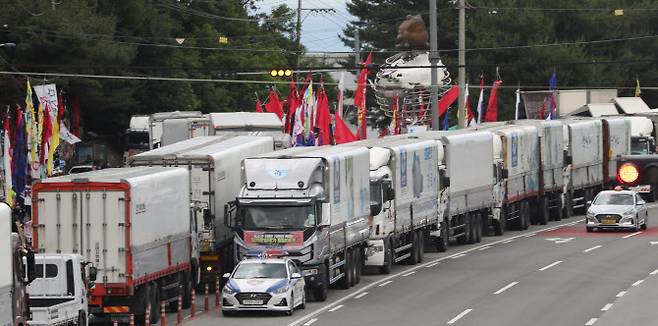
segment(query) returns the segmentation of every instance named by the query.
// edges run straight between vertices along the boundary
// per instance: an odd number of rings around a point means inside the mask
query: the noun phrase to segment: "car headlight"
[[[281,287],[273,291],[276,294],[281,294],[285,293],[290,289],[288,285]]]
[[[591,211],[587,211],[586,214],[587,217],[590,218],[595,218],[596,213],[595,215],[595,213]]]
[[[222,289],[222,293],[228,295],[232,295],[236,293],[236,291],[235,291],[231,288],[227,286],[226,286]]]
[[[627,211],[622,214],[625,218],[630,218],[634,217],[635,213],[633,209],[631,209]]]

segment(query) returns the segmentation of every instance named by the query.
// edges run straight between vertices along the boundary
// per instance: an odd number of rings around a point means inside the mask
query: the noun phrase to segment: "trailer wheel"
[[[191,291],[192,287],[191,273],[187,271],[183,271],[185,272],[182,272],[181,279],[183,291],[182,296],[183,300],[182,301],[182,307],[183,309],[187,309],[191,307],[192,295]]]
[[[151,309],[150,314],[151,318],[150,322],[152,325],[157,323],[160,319],[161,315],[160,303],[161,299],[161,295],[160,290],[158,284],[155,282],[149,286],[151,291],[150,297],[151,299]]]
[[[417,246],[418,254],[418,263],[422,263],[424,258],[424,234],[422,229],[421,229],[417,231],[418,247]]]
[[[562,218],[568,218],[572,216],[573,214],[573,205],[571,192],[567,192],[567,194],[565,194],[563,205],[563,211]]]
[[[355,266],[356,270],[355,277],[355,284],[356,284],[360,283],[360,279],[362,272],[364,262],[363,261],[364,253],[363,255],[363,250],[361,247],[357,247],[356,251],[356,256],[355,260],[356,262]]]
[[[481,228],[480,237],[485,236],[489,236],[490,234],[490,230],[489,215],[487,212],[483,210],[484,211],[480,211]]]
[[[344,265],[343,263],[342,270],[343,276],[338,282],[339,289],[340,288],[344,289],[348,289],[350,288],[351,280],[351,253],[349,249],[346,249],[344,253],[343,259]]]
[[[561,196],[557,195],[556,195],[554,199],[555,201],[555,205],[556,206],[551,209],[551,216],[552,220],[557,221],[562,221],[563,209],[562,207],[563,205]]]
[[[79,313],[77,323],[78,326],[87,326],[87,315],[85,311],[79,311]]]
[[[329,275],[328,264],[325,262],[318,267],[323,270],[322,271],[321,275],[325,278],[324,279],[321,285],[317,286],[314,290],[314,299],[317,301],[322,302],[326,301],[328,295],[329,279]]]
[[[468,223],[469,235],[467,238],[467,242],[468,244],[472,244],[476,243],[477,239],[477,219],[475,215],[471,213],[467,213],[467,219]]]
[[[379,270],[381,274],[390,274],[391,272],[394,259],[392,247],[391,242],[385,239],[384,244],[385,255],[384,260],[384,265],[379,267]]]
[[[410,265],[416,265],[418,262],[418,237],[416,232],[410,232],[409,234],[411,237],[411,241],[410,241],[412,245],[410,249],[409,250],[410,255],[406,260],[406,262]]]
[[[483,233],[485,221],[481,212],[476,212],[475,215],[477,220],[476,229],[476,235],[477,235],[476,239],[476,243],[480,243],[482,240]]]
[[[540,211],[539,220],[539,224],[544,225],[548,223],[550,212],[549,204],[548,199],[546,196],[542,196],[539,201],[539,213]]]
[[[524,212],[525,212],[524,217],[525,215],[524,222],[524,230],[526,230],[528,229],[530,225],[531,215],[531,210],[530,203],[528,200],[524,200],[522,205],[525,207]]]
[[[351,273],[350,280],[350,287],[356,285],[357,264],[357,253],[356,248],[350,250],[350,256],[351,265],[349,269],[350,275]]]
[[[440,227],[440,236],[439,238],[435,238],[435,245],[438,252],[443,252],[447,251],[448,245],[448,228],[446,224],[441,222]]]
[[[457,243],[462,244],[464,244],[468,242],[469,235],[470,231],[470,224],[468,220],[468,215],[461,215],[455,218],[461,219],[460,220],[460,222],[464,225],[461,227],[462,235],[458,236],[457,239]]]

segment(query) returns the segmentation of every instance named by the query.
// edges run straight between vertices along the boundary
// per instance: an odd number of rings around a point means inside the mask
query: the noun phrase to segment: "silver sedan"
[[[587,213],[586,228],[589,233],[597,229],[604,229],[608,228],[615,229],[629,229],[635,231],[642,229],[646,229],[648,220],[648,213],[645,202],[637,193],[633,191],[616,189],[603,191],[598,194],[592,202],[588,202],[589,207]]]

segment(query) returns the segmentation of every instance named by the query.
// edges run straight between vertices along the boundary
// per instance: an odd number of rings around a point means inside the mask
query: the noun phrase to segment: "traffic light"
[[[276,69],[272,69],[270,72],[271,77],[288,77],[292,76],[293,72],[292,69],[288,68],[274,68]]]

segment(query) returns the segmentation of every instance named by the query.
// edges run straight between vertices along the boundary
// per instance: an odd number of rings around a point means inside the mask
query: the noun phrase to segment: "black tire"
[[[230,317],[234,315],[234,312],[230,311],[222,310],[222,316],[226,317]]]
[[[594,228],[592,227],[586,227],[586,231],[589,233],[593,232],[594,230]]]
[[[562,204],[562,200],[561,196],[557,195],[555,199],[556,203],[556,207],[553,208],[551,218],[555,221],[561,221],[562,219],[563,211]]]
[[[441,222],[440,227],[441,227],[440,232],[440,236],[439,238],[435,238],[435,245],[438,252],[446,252],[448,248],[448,228],[446,224]]]
[[[542,225],[547,225],[548,222],[550,217],[550,211],[548,197],[544,196],[540,198],[539,202],[540,204],[538,208],[539,212],[539,224]]]
[[[343,277],[339,280],[338,281],[338,287],[342,289],[349,289],[352,282],[351,279],[351,271],[350,273],[351,265],[351,253],[349,249],[346,249],[343,258],[344,264],[342,267]]]
[[[461,215],[454,218],[460,220],[460,217],[464,219],[464,225],[461,227],[463,234],[458,236],[457,237],[456,239],[458,244],[466,244],[468,240],[468,237],[470,232],[469,228],[470,226],[467,219],[468,219],[468,215]]]
[[[294,301],[295,303],[294,297],[294,293],[291,293],[290,301],[289,306],[290,306],[289,310],[285,311],[285,315],[290,316],[292,316],[294,312]]]
[[[302,302],[298,308],[301,310],[307,309],[306,308],[306,294],[304,293],[302,298]]]
[[[482,240],[483,230],[484,228],[483,223],[484,225],[484,220],[482,214],[478,212],[475,213],[475,214],[477,222],[476,225],[476,243],[480,243]]]
[[[524,230],[526,230],[529,228],[531,219],[531,211],[530,202],[527,200],[526,199],[523,203],[523,204],[525,208]]]
[[[152,283],[150,287],[151,289],[151,299],[152,297],[151,306],[151,324],[155,324],[158,323],[161,317],[161,312],[160,305],[161,295],[157,283]]]
[[[500,207],[499,218],[498,220],[492,220],[493,224],[494,234],[496,236],[501,236],[504,234],[506,226],[506,218],[507,220],[506,211],[507,211],[505,206]]]
[[[425,242],[424,233],[422,229],[421,229],[417,231],[418,235],[417,237],[418,239],[418,263],[422,263],[424,259],[424,250]]]
[[[564,199],[565,202],[563,203],[564,205],[562,217],[563,219],[571,217],[573,214],[573,209],[572,194],[568,191]]]
[[[314,292],[314,299],[317,301],[322,302],[326,301],[327,297],[328,297],[329,277],[329,272],[327,263],[323,263],[319,268],[323,270],[323,274],[325,279],[323,283],[322,284],[315,287]]]
[[[77,326],[87,326],[87,313],[84,311],[79,311],[77,323]]]
[[[191,293],[192,285],[191,273],[186,271],[182,273],[181,281],[182,283],[183,293],[182,308],[184,309],[188,309],[191,307],[192,297],[192,291]]]
[[[481,227],[480,238],[483,236],[489,236],[490,234],[490,227],[491,227],[489,219],[489,215],[487,211],[481,211],[480,213]]]
[[[355,274],[355,284],[359,284],[361,276],[364,263],[363,259],[364,255],[363,253],[363,249],[359,247],[357,247],[355,251],[356,255],[355,262],[356,273]]]
[[[467,218],[469,224],[470,234],[467,241],[468,244],[475,244],[477,240],[477,228],[478,228],[476,216],[472,213],[468,213]]]
[[[521,202],[518,202],[513,204],[511,209],[515,211],[517,215],[516,219],[514,224],[515,230],[524,230],[525,219],[524,214],[524,208]]]
[[[385,241],[384,250],[385,252],[384,265],[379,267],[379,270],[381,274],[390,274],[391,272],[394,259],[393,253],[392,246],[389,241]]]
[[[409,234],[411,237],[410,243],[412,244],[411,248],[409,250],[410,255],[406,260],[407,264],[412,265],[416,265],[418,262],[418,244],[419,246],[417,233],[412,231]]]
[[[357,255],[356,248],[352,249],[350,249],[350,258],[351,262],[349,272],[351,273],[350,280],[350,287],[356,285],[357,264],[356,263],[357,259]]]

